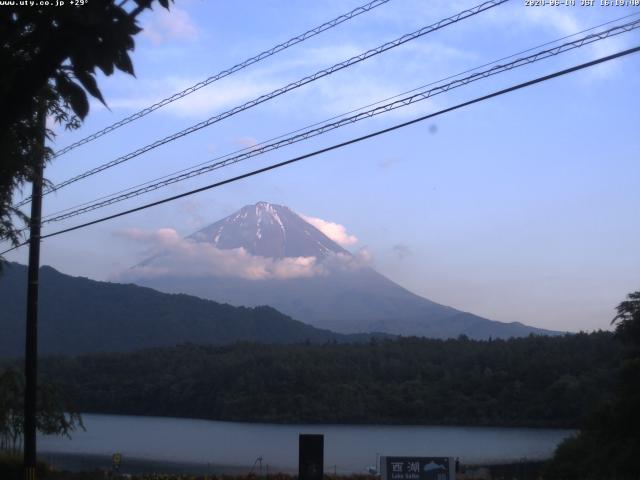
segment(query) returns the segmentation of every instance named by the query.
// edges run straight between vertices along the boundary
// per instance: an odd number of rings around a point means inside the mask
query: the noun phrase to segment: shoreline
[[[229,465],[210,463],[182,462],[129,457],[123,459],[119,473],[126,475],[192,475],[205,477],[218,475],[244,477],[252,475],[256,477],[281,476],[294,476],[298,473],[296,469],[286,468],[263,464],[261,472],[258,467],[250,464],[244,465]],[[39,456],[39,460],[49,465],[56,471],[61,472],[82,473],[112,470],[111,456],[106,455],[68,453],[42,452]],[[538,473],[548,460],[530,460],[525,458],[518,462],[509,461],[502,463],[492,462],[467,464],[460,462],[461,472],[467,472],[463,478],[473,478],[488,471],[494,478],[498,475],[510,478],[515,474],[520,478],[527,478]],[[325,476],[334,477],[344,477],[365,476],[371,478],[380,478],[364,470],[360,472],[334,471],[329,464],[325,471]]]
[[[159,417],[146,417],[86,414],[83,419],[87,430],[74,432],[71,439],[40,435],[38,442],[39,451],[47,453],[47,458],[59,468],[83,469],[80,459],[86,465],[84,469],[107,468],[111,465],[110,456],[115,453],[122,453],[123,463],[131,458],[136,464],[150,465],[169,472],[189,470],[195,473],[205,474],[212,465],[222,473],[241,470],[248,472],[258,457],[263,457],[263,466],[269,465],[271,470],[294,473],[297,468],[298,439],[300,434],[309,433],[323,434],[325,438],[325,459],[332,471],[337,464],[337,473],[363,473],[376,463],[377,455],[427,455],[459,457],[462,463],[470,465],[492,465],[544,460],[551,457],[557,445],[575,431],[567,430],[552,430],[494,427],[467,427],[364,425],[290,425],[256,424]]]
[[[185,462],[124,456],[120,468],[120,473],[133,475],[150,474],[162,474],[175,475],[179,474],[206,475],[220,474],[227,475],[245,475],[249,473],[252,465],[227,465],[208,462]],[[44,462],[59,471],[84,472],[103,470],[110,471],[112,467],[112,455],[102,454],[67,453],[42,451],[38,456],[38,460]],[[297,473],[290,470],[276,468],[272,473],[286,473],[290,474]]]
[[[441,428],[480,428],[534,430],[547,430],[578,431],[580,426],[554,425],[533,425],[526,423],[499,424],[483,423],[468,424],[458,423],[402,423],[382,422],[378,423],[368,422],[342,422],[344,423],[297,421],[293,420],[289,421],[273,421],[225,419],[218,419],[202,417],[194,417],[174,415],[159,415],[140,413],[123,413],[90,411],[80,412],[80,416],[87,415],[96,415],[126,417],[137,417],[159,419],[168,419],[183,420],[204,421],[220,423],[253,425],[268,426],[309,426],[314,427],[318,426],[323,427],[383,427],[424,428],[428,427]]]

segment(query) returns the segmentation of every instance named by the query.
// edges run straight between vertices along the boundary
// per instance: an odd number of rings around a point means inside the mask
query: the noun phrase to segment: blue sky
[[[168,227],[185,236],[244,206],[261,200],[287,205],[295,211],[344,226],[346,232],[359,240],[348,247],[368,252],[374,267],[405,287],[432,300],[501,321],[519,321],[540,327],[575,331],[609,327],[614,308],[629,292],[640,288],[640,134],[640,55],[632,56],[504,96],[291,166],[169,204],[44,241],[41,261],[70,274],[103,280],[113,278],[143,258],[148,246],[120,234],[133,228],[151,232]],[[640,10],[623,7],[525,7],[524,1],[514,0],[315,82],[44,198],[45,215],[190,166],[408,90]],[[99,81],[110,110],[95,102],[82,129],[73,133],[60,131],[53,148],[59,148],[261,51],[358,6],[364,1],[275,1],[225,2],[178,0],[170,14],[160,9],[143,17],[133,58],[137,78],[117,74]],[[210,86],[143,119],[55,160],[47,169],[46,176],[56,183],[335,63],[475,5],[474,1],[432,1],[392,0],[385,5]],[[45,233],[196,187],[410,119],[540,75],[640,44],[640,34],[635,31],[440,95],[410,108],[399,110],[97,212],[46,227]],[[26,262],[26,248],[8,255],[8,259]]]

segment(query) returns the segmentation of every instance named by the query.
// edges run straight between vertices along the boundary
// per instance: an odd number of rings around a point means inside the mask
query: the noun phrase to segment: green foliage
[[[87,93],[105,103],[96,81],[96,68],[110,76],[116,69],[133,75],[134,71],[129,53],[134,47],[133,37],[141,31],[136,21],[138,15],[153,5],[153,0],[133,0],[133,10],[128,11],[124,8],[128,2],[116,0],[87,1],[83,6],[58,8],[35,5],[0,8],[0,126],[0,240],[8,239],[15,244],[19,241],[21,232],[15,224],[15,219],[26,221],[25,215],[12,207],[13,192],[32,179],[35,165],[43,158],[43,133],[42,116],[44,112],[69,128],[77,128],[89,112]],[[170,0],[158,0],[163,7],[168,8]]]
[[[20,396],[24,390],[23,380],[16,370],[10,369],[6,369],[0,376],[0,451],[6,451],[15,452],[18,448],[23,426],[22,407],[22,399]]]
[[[558,337],[534,337],[496,341],[444,340],[409,338],[358,344],[336,344],[263,345],[243,343],[224,347],[186,345],[121,354],[88,355],[75,358],[47,358],[41,366],[42,375],[61,385],[83,412],[193,417],[237,421],[348,423],[442,424],[565,427],[578,425],[595,404],[605,401],[612,386],[612,372],[620,357],[620,347],[608,332]]]
[[[24,378],[22,373],[13,368],[6,368],[0,371],[0,451],[15,453],[20,449],[23,432],[24,420],[23,414],[24,410],[23,402],[24,398]],[[70,436],[71,432],[77,428],[83,428],[81,417],[64,399],[59,389],[49,383],[44,383],[39,386],[36,411],[36,429],[43,434]]]
[[[23,460],[22,455],[0,451],[0,478],[3,480],[24,480]],[[42,462],[38,462],[36,466],[36,478],[41,479],[49,479],[50,478],[51,471],[47,465]],[[77,480],[81,480],[79,477]]]
[[[640,348],[640,291],[636,291],[628,295],[628,299],[622,302],[617,308],[617,314],[612,321],[612,324],[617,322],[616,331],[616,335],[625,343],[634,350],[633,356],[640,356],[639,350]]]
[[[587,419],[578,435],[560,445],[546,470],[545,478],[551,480],[630,480],[640,478],[640,302],[640,290],[629,295],[627,300],[621,303],[617,308],[617,314],[613,322],[617,323],[616,336],[625,346],[616,384],[614,388],[615,396],[607,402]]]

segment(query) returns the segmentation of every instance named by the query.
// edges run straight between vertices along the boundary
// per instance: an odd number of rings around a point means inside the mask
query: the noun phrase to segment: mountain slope
[[[269,307],[248,308],[225,305],[187,295],[172,295],[133,285],[99,282],[80,277],[72,277],[45,266],[40,270],[39,315],[39,350],[41,354],[60,354],[73,355],[92,352],[118,352],[158,346],[172,346],[185,342],[220,345],[241,341],[272,343],[294,343],[308,341],[316,342],[361,340],[361,337],[349,337],[314,328],[292,319]],[[0,279],[0,303],[2,310],[0,317],[0,357],[22,356],[24,351],[26,283],[27,271],[25,266],[14,263],[5,264]]]
[[[493,321],[434,302],[414,294],[362,263],[355,257],[287,207],[261,202],[247,206],[237,212],[189,236],[186,241],[215,247],[216,251],[243,251],[257,258],[267,258],[274,262],[298,257],[313,258],[316,270],[294,277],[249,278],[224,274],[212,267],[209,274],[192,275],[182,270],[180,261],[173,261],[173,268],[164,268],[159,275],[137,275],[135,266],[125,277],[136,283],[172,293],[188,293],[203,298],[244,306],[269,305],[305,323],[343,333],[373,332],[446,338],[463,334],[475,339],[498,338],[555,333],[514,322],[506,323]],[[166,266],[172,253],[166,251],[141,263],[143,267]]]
[[[221,249],[243,248],[252,255],[272,258],[295,257],[316,257],[323,258],[332,253],[350,255],[348,251],[344,249],[287,207],[258,201],[258,204],[245,206],[237,212],[195,233],[189,237],[199,242],[209,242]]]
[[[532,333],[542,335],[556,333],[527,326],[517,322],[506,323],[490,320],[429,301],[408,291],[371,269],[365,269],[358,272],[335,273],[328,277],[255,281],[238,278],[218,277],[189,277],[165,276],[143,279],[144,284],[164,292],[188,292],[193,295],[235,305],[255,306],[267,304],[305,323],[341,333],[378,332],[408,336],[414,335],[435,338],[454,338],[463,334],[475,339],[502,338],[526,336]]]

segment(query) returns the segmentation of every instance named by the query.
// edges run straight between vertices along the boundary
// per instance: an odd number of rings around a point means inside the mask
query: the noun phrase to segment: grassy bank
[[[114,479],[141,480],[297,480],[297,476],[283,473],[275,473],[267,475],[243,474],[227,475],[159,474],[155,473],[135,474],[129,474],[125,472],[118,474],[108,470],[100,470],[73,472],[55,469],[43,462],[39,462],[37,472],[37,480],[91,480]],[[457,477],[460,480],[540,480],[544,462],[519,462],[510,464],[471,466],[473,465],[462,465]],[[0,454],[0,480],[23,480],[21,457]],[[380,478],[372,475],[334,475],[327,473],[324,480],[376,480]]]

